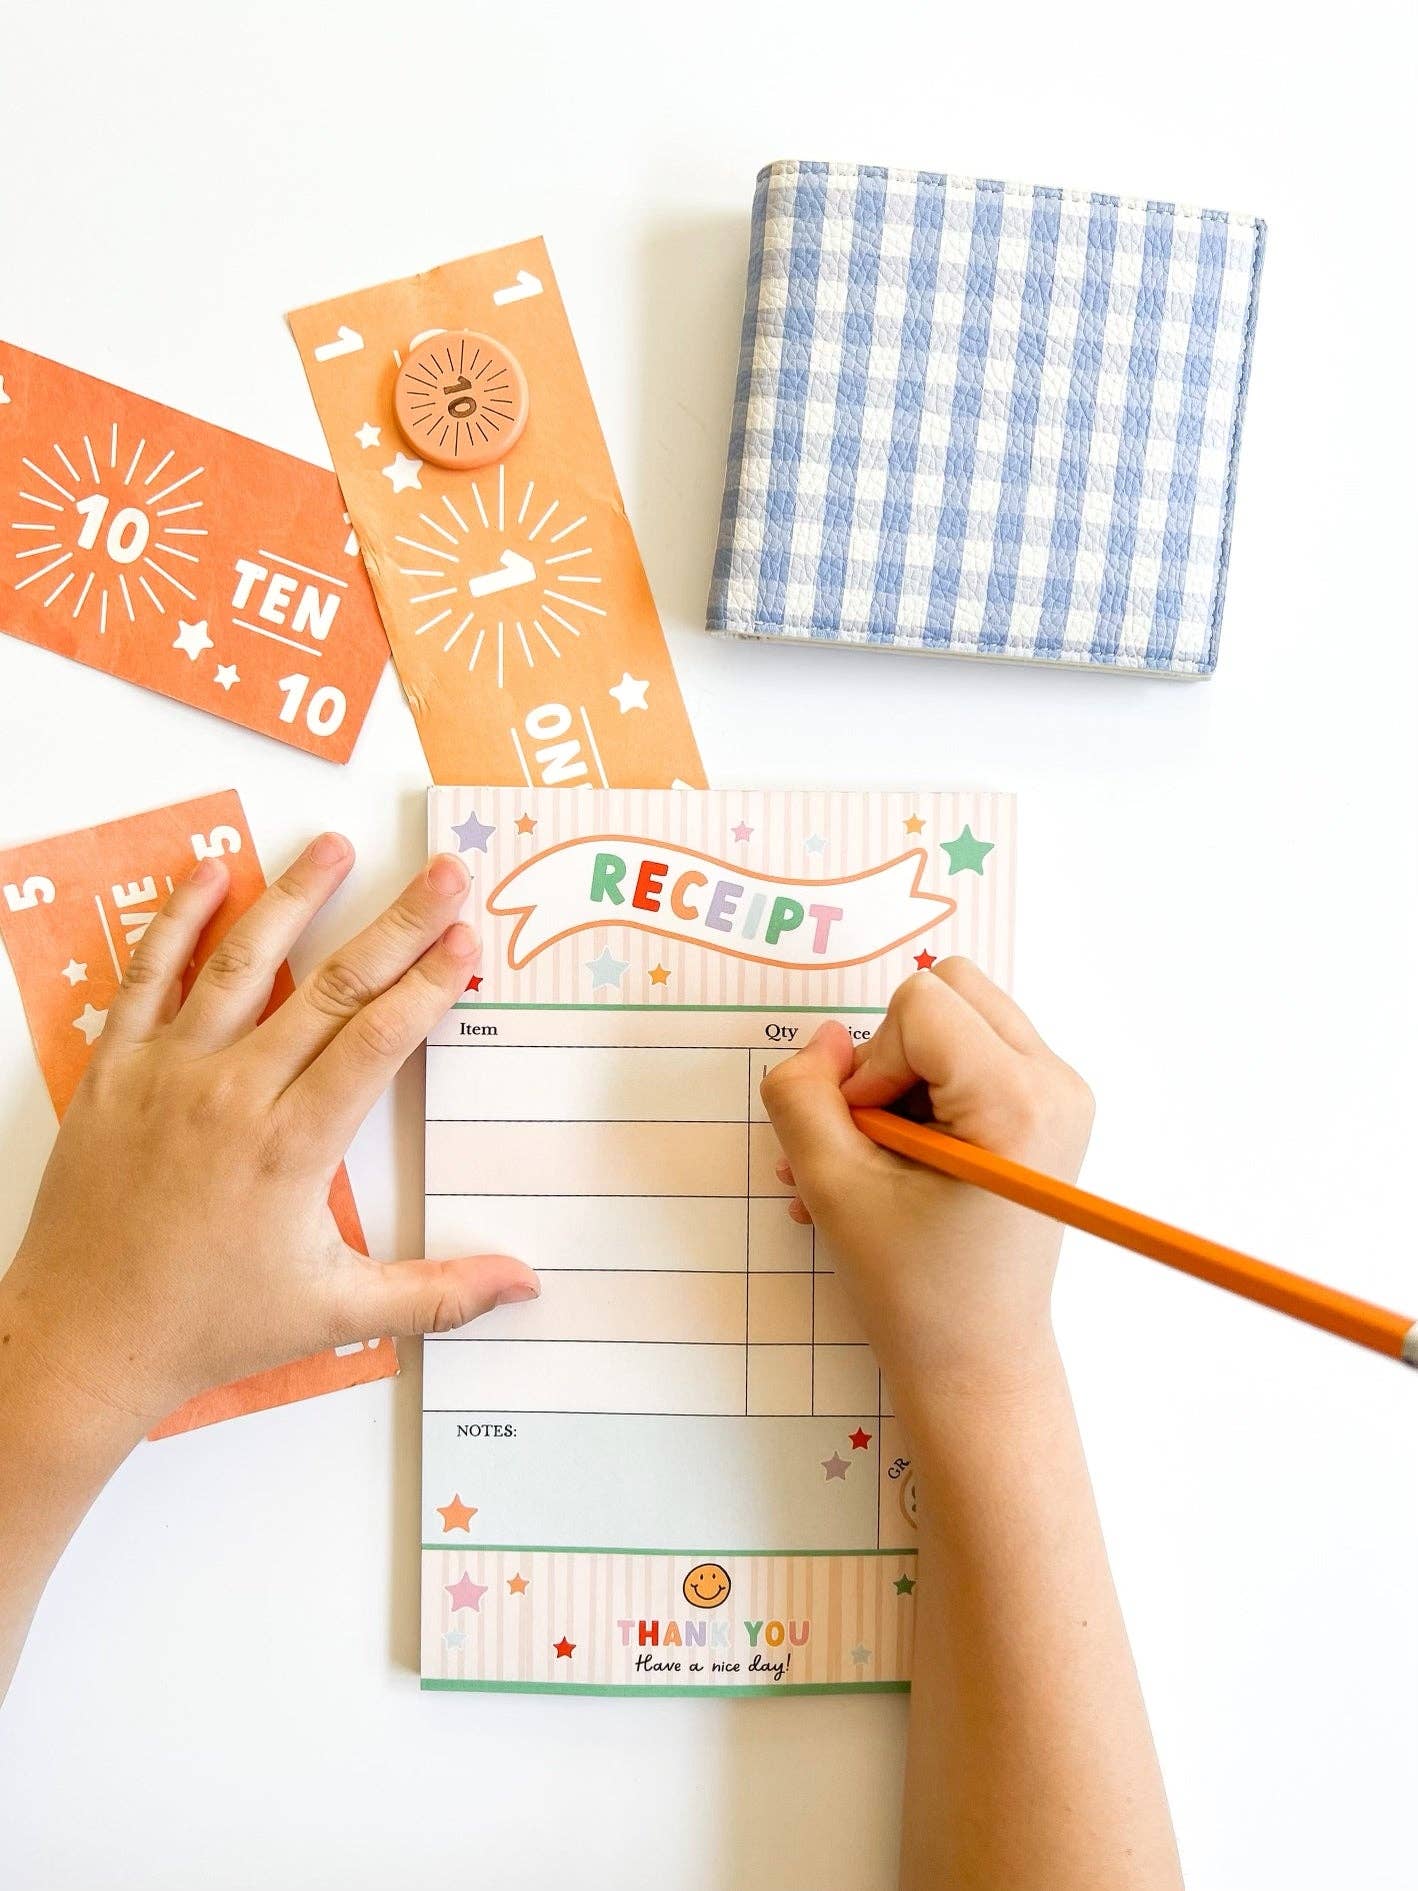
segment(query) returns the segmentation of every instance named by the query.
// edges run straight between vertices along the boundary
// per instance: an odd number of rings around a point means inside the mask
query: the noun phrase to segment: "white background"
[[[0,329],[12,340],[327,464],[284,309],[532,234],[547,236],[714,784],[1005,786],[1023,796],[1018,993],[1100,1096],[1092,1186],[1418,1314],[1413,1228],[1415,891],[1411,71],[1395,7],[1352,5],[1333,21],[1235,4],[969,7],[886,4],[504,7],[247,4],[14,7],[0,35]],[[905,1709],[898,1699],[696,1703],[420,1696],[414,1679],[418,1358],[408,1347],[402,1379],[141,1449],[103,1496],[53,1581],[0,1728],[0,1876],[16,1891],[480,1884],[863,1891],[892,1883]],[[1191,685],[709,641],[701,628],[727,436],[754,172],[780,155],[891,162],[1257,210],[1270,224],[1219,675]],[[1194,1891],[1410,1887],[1418,1664],[1418,1382],[1397,1367],[1079,1238],[1069,1238],[1057,1316]],[[354,837],[364,865],[316,945],[368,918],[420,860],[424,762],[391,673],[344,771],[8,640],[0,644],[0,840],[23,840],[234,785],[270,870],[326,823]],[[10,979],[0,975],[0,1252],[18,1239],[54,1127]],[[354,1188],[379,1251],[418,1251],[420,1072],[411,1068],[353,1149]]]

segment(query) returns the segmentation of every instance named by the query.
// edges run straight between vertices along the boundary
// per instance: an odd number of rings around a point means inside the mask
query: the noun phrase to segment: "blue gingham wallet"
[[[1263,222],[1227,213],[925,172],[821,162],[777,162],[757,178],[739,375],[707,626],[712,632],[1196,676],[1216,664],[1240,436],[1264,242]]]

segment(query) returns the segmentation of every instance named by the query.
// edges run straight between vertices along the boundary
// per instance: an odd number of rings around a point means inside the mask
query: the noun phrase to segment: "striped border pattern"
[[[426,1687],[622,1693],[772,1692],[908,1686],[915,1619],[917,1556],[913,1549],[857,1553],[700,1556],[698,1552],[425,1547],[422,1552],[422,1678]],[[701,1559],[720,1563],[733,1584],[727,1600],[712,1612],[689,1607],[682,1592],[685,1575]],[[688,1621],[705,1625],[704,1645],[666,1638],[670,1622],[683,1638]],[[641,1641],[641,1624],[655,1624],[655,1641]],[[465,1575],[482,1593],[455,1589]]]
[[[707,621],[715,632],[1196,675],[1215,666],[1264,233],[1260,219],[1160,203],[879,167],[786,161],[759,175],[726,488]]]

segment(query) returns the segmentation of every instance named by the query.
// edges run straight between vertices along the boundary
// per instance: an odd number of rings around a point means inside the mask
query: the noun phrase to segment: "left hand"
[[[479,948],[471,928],[457,920],[470,880],[456,856],[438,855],[378,920],[319,965],[264,1022],[276,970],[354,863],[350,843],[330,833],[319,837],[226,933],[183,1000],[180,987],[202,931],[221,906],[229,878],[220,860],[205,860],[176,890],[135,951],[92,1059],[63,1121],[20,1252],[0,1285],[0,1323],[15,1354],[89,1407],[106,1407],[138,1435],[198,1391],[339,1343],[460,1326],[501,1301],[531,1298],[539,1289],[533,1271],[501,1255],[377,1263],[344,1243],[327,1202],[332,1179],[355,1130],[405,1060],[465,987]]]

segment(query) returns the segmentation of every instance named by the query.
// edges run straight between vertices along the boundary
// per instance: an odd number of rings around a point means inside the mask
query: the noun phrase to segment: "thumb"
[[[472,1321],[498,1305],[533,1299],[541,1292],[538,1277],[529,1266],[507,1255],[481,1255],[444,1260],[414,1259],[380,1263],[349,1248],[348,1253],[354,1268],[354,1290],[346,1295],[341,1318],[350,1328],[348,1340],[376,1335],[408,1336],[447,1331]]]
[[[873,1146],[854,1126],[840,1087],[854,1066],[851,1036],[838,1021],[826,1021],[801,1051],[769,1068],[761,1083],[761,1096],[799,1189],[809,1200],[838,1185],[852,1168],[873,1154]]]

